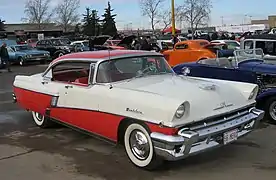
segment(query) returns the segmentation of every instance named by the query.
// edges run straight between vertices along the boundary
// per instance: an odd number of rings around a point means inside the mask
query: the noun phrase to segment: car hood
[[[35,49],[31,49],[33,50],[24,50],[18,51],[26,54],[34,55],[43,54],[50,53],[47,51],[43,51]]]
[[[114,88],[121,88],[139,92],[142,93],[150,93],[160,97],[161,98],[166,98],[168,101],[172,99],[178,101],[179,105],[186,101],[190,102],[190,116],[185,119],[185,123],[190,122],[199,121],[211,116],[214,116],[232,111],[250,104],[250,103],[247,99],[239,89],[227,84],[230,82],[222,81],[215,81],[207,79],[190,77],[171,75],[160,75],[156,76],[150,76],[139,78],[134,79],[127,82],[123,82],[114,84]],[[226,104],[227,107],[221,108],[221,104]],[[145,103],[150,100],[145,99]],[[215,89],[210,88],[215,86]],[[134,102],[136,97],[133,97]],[[181,124],[184,122],[178,122]]]
[[[257,73],[268,74],[276,74],[276,65],[274,64],[265,63],[265,62],[261,60],[257,60],[256,58],[256,60],[252,59],[253,60],[249,60],[239,63],[239,67],[243,69],[246,69]]]

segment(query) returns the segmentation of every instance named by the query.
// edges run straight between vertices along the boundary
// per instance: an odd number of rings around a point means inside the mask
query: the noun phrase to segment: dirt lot
[[[51,179],[56,180],[66,179],[71,180],[100,180],[104,179],[117,180],[132,180],[136,179],[147,180],[161,180],[165,179],[176,180],[181,179],[204,180],[226,180],[230,179],[267,180],[276,180],[276,126],[262,123],[259,129],[248,136],[235,143],[211,152],[192,157],[179,162],[170,163],[166,163],[163,168],[157,171],[153,172],[144,171],[133,166],[128,160],[122,147],[118,147],[79,133],[67,128],[61,127],[45,130],[40,129],[35,126],[29,113],[19,108],[11,102],[12,84],[15,74],[33,74],[44,70],[46,66],[38,65],[23,67],[13,67],[13,73],[0,73],[0,180],[28,180],[32,179],[47,180]]]

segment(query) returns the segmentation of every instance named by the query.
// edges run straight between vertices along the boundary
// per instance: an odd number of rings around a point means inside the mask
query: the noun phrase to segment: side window
[[[175,49],[188,49],[188,45],[186,44],[180,44],[176,46]]]
[[[265,44],[265,48],[263,50],[265,54],[274,55],[275,55],[274,46],[275,42],[270,41],[266,41]]]
[[[78,85],[86,85],[90,84],[89,81],[89,76],[90,74],[91,78],[92,81],[94,74],[94,68],[91,68],[92,69],[90,72],[90,70],[91,62],[74,62],[70,61],[72,62],[63,62],[59,63],[52,68],[51,70],[52,76],[51,74],[52,81],[67,83],[72,83]],[[47,74],[48,78],[50,76],[48,72]]]
[[[7,51],[10,52],[14,52],[13,48],[9,47],[7,47]]]
[[[253,49],[253,41],[245,41],[244,44],[244,49]]]

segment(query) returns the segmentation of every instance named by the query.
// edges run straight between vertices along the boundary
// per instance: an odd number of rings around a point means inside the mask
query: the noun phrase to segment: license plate
[[[238,136],[238,129],[235,129],[224,133],[223,137],[224,139],[224,144],[227,144],[236,140],[237,140]]]

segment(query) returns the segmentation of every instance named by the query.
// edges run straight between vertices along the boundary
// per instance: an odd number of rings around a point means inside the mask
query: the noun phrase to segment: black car
[[[70,40],[66,38],[50,38],[52,39],[47,39],[41,40],[37,42],[36,48],[40,50],[44,50],[48,51],[53,58],[56,58],[75,51],[75,50],[74,46],[70,45]]]

